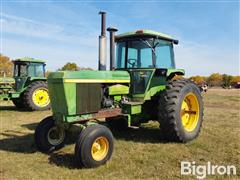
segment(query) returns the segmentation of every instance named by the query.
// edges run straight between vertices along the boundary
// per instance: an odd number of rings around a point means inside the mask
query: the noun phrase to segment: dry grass
[[[157,123],[152,122],[145,124],[139,129],[132,129],[120,132],[113,132],[116,139],[114,153],[112,159],[105,165],[95,169],[79,169],[75,161],[74,154],[74,143],[70,143],[60,150],[49,155],[38,152],[35,147],[33,137],[34,129],[39,121],[52,113],[50,111],[40,112],[21,112],[16,110],[10,102],[1,102],[0,125],[0,179],[78,179],[173,179],[194,178],[194,176],[180,176],[180,163],[182,160],[191,161],[196,161],[197,164],[205,164],[210,161],[214,164],[232,164],[237,166],[237,176],[230,177],[236,179],[240,178],[239,170],[240,166],[239,130],[240,126],[240,91],[236,90],[225,90],[213,89],[204,94],[205,110],[204,122],[200,136],[195,140],[187,144],[167,143],[162,140],[161,134]],[[212,177],[224,179],[228,176],[222,177]]]

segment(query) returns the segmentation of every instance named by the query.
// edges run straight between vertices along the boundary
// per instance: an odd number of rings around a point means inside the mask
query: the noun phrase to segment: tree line
[[[201,85],[206,84],[211,87],[212,86],[224,86],[222,87],[236,86],[238,82],[239,84],[240,82],[240,76],[234,76],[226,74],[214,73],[209,76],[201,76],[199,75],[190,77],[189,79],[195,82],[196,84]],[[0,77],[11,77],[13,74],[13,64],[9,57],[0,54]],[[62,71],[67,71],[65,70],[71,71],[90,70],[94,70],[91,68],[87,67],[79,67],[76,63],[72,62],[68,62],[62,67],[57,70]],[[51,72],[47,70],[46,75],[47,75]]]
[[[225,87],[236,86],[239,82],[240,84],[240,76],[234,76],[226,74],[214,73],[209,76],[198,76],[200,75],[190,77],[189,79],[195,82],[196,84],[201,85],[206,84],[211,87],[216,86],[221,87],[219,86]]]
[[[61,68],[57,70],[62,71],[74,71],[89,70],[94,70],[92,68],[86,67],[88,68],[84,67],[79,67],[76,63],[68,62]]]

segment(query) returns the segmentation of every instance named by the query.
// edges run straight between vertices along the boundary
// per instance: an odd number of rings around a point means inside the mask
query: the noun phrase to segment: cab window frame
[[[163,67],[157,67],[157,64],[159,63],[156,62],[157,60],[153,52],[152,53],[152,67],[133,67],[129,68],[127,64],[128,64],[128,53],[129,45],[128,47],[129,41],[139,41],[139,39],[146,40],[159,40],[164,41],[171,44],[169,47],[171,47],[170,51],[171,55],[170,54],[171,62],[171,66],[173,66],[168,68],[175,68],[175,60],[174,49],[173,42],[169,40],[164,39],[155,37],[151,37],[145,36],[147,37],[143,37],[139,36],[141,37],[136,37],[126,38],[120,39],[116,41],[116,45],[117,47],[117,43],[125,43],[125,54],[124,63],[125,61],[124,67],[119,67],[118,64],[122,64],[122,60],[121,58],[121,63],[117,62],[119,61],[119,55],[116,56],[116,61],[117,66],[116,69],[158,69]],[[118,49],[117,52],[118,54]]]

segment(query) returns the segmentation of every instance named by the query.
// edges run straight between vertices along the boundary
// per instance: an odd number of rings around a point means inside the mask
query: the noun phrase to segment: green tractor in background
[[[168,140],[180,142],[187,142],[196,138],[199,134],[203,119],[203,104],[201,94],[199,89],[193,82],[184,79],[174,80],[175,77],[184,75],[184,70],[175,68],[174,52],[173,47],[178,41],[167,35],[158,32],[147,30],[141,30],[114,36],[115,28],[108,28],[110,35],[110,71],[105,70],[106,64],[103,63],[104,52],[105,22],[105,13],[102,13],[102,33],[99,39],[100,44],[99,55],[99,71],[82,71],[70,72],[64,71],[51,73],[47,78],[53,115],[42,120],[37,127],[35,131],[35,142],[38,149],[43,152],[50,152],[58,149],[64,146],[67,133],[72,124],[78,124],[82,129],[78,137],[75,148],[75,156],[80,165],[87,168],[96,167],[105,163],[110,159],[113,151],[113,135],[107,126],[111,125],[124,126],[137,126],[150,120],[155,120],[159,122],[161,130]]]
[[[12,100],[13,104],[18,108],[26,110],[45,110],[50,108],[50,100],[47,85],[47,81],[45,75],[45,63],[44,61],[31,58],[21,58],[13,61],[14,67],[14,78],[0,78],[0,100]]]

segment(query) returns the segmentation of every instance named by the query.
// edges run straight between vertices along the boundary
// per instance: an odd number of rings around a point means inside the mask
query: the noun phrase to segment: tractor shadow
[[[4,136],[4,139],[0,139],[0,150],[18,153],[22,153],[27,154],[34,153],[38,152],[34,140],[34,135],[33,133],[17,131],[13,130],[8,130],[3,132],[0,132],[0,136]],[[115,139],[118,140],[130,141],[144,143],[148,142],[149,143],[172,143],[165,140],[163,135],[160,129],[155,127],[140,127],[138,128],[128,128],[123,130],[111,129],[112,132]],[[49,163],[57,166],[64,167],[71,169],[82,169],[82,167],[78,165],[78,163],[74,155],[74,148],[70,151],[64,151],[60,149],[60,150],[53,152],[49,153],[48,156]],[[73,126],[68,134],[68,139],[67,137],[66,145],[71,145],[75,144],[77,138],[80,132],[80,128],[76,126]],[[32,131],[34,131],[38,123],[31,123],[29,124],[23,124],[22,127],[26,128]]]
[[[166,143],[170,142],[166,140],[162,132],[159,128],[141,127],[137,128],[128,128],[124,130],[120,130],[112,129],[111,130],[115,139],[120,140],[131,141],[135,142],[148,143]]]
[[[84,168],[79,165],[78,164],[76,158],[74,155],[74,151],[73,151],[69,153],[63,152],[61,151],[57,151],[59,152],[54,152],[50,154],[48,159],[50,164],[56,165],[56,166],[60,167],[64,167],[70,169],[82,169]]]
[[[1,136],[4,138],[0,139],[0,150],[11,152],[20,153],[34,153],[38,151],[35,144],[34,137],[34,133],[25,132],[14,130],[7,130],[3,132],[0,132],[0,136]],[[77,137],[76,131],[73,133],[69,133],[68,137],[69,137],[66,142],[66,144],[74,144]],[[20,125],[23,127],[28,129],[32,131],[34,131],[38,124],[39,123],[29,123],[31,124],[26,124]]]
[[[141,127],[136,129],[130,128],[128,128],[124,130],[111,129],[112,132],[115,139],[118,140],[131,141],[144,143],[148,142],[149,143],[171,143],[165,139],[160,129],[159,128]],[[64,152],[60,150],[52,153],[49,156],[49,163],[54,165],[71,169],[83,169],[83,167],[79,165],[74,154],[74,149],[70,152]],[[68,144],[75,143],[75,142],[79,134],[73,131],[70,138],[68,140]]]
[[[35,147],[33,134],[25,133],[19,131],[9,130],[8,131],[0,132],[0,136],[4,136],[5,138],[0,140],[0,150],[12,152],[23,153],[32,153],[36,152],[36,148]]]
[[[39,123],[32,123],[28,124],[22,124],[21,127],[26,128],[30,130],[35,131],[36,128]]]
[[[34,131],[36,127],[37,127],[38,123],[32,123],[28,124],[24,124],[20,126],[29,130],[33,131],[32,133],[22,131],[12,130],[8,130],[1,132],[0,133],[1,138],[0,141],[0,150],[17,153],[23,153],[25,154],[38,152],[38,151],[35,144],[34,137]],[[77,140],[77,135],[80,133],[76,131],[75,129],[73,133],[72,130],[69,134],[68,132],[68,137],[69,137],[66,142],[66,145],[75,143],[76,138]]]
[[[0,106],[0,110],[7,111],[13,111],[17,112],[15,111],[22,112],[31,112],[31,111],[24,109],[18,108],[15,106]]]

